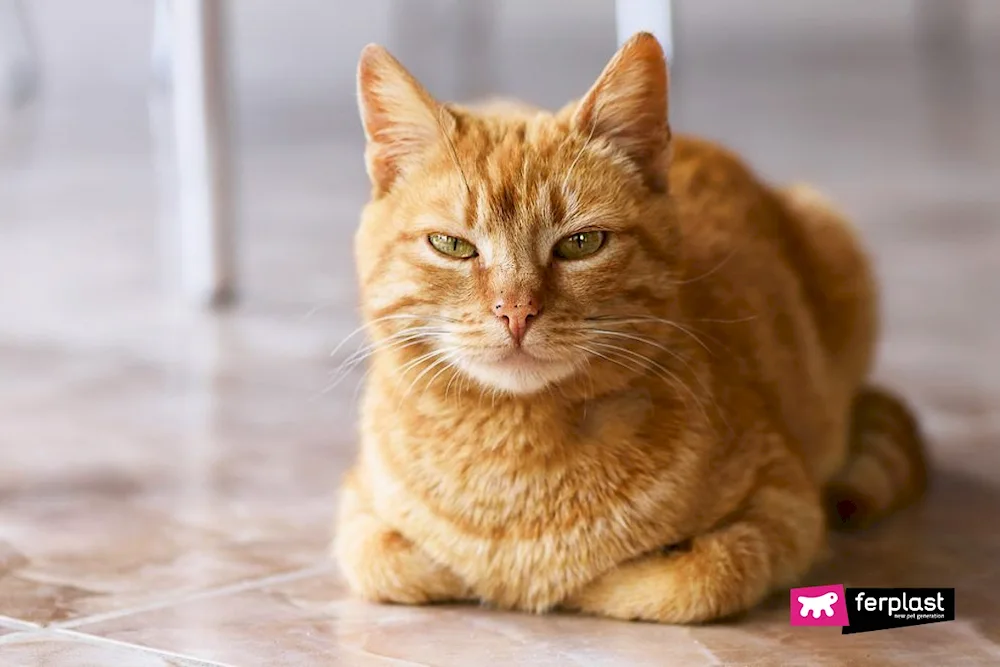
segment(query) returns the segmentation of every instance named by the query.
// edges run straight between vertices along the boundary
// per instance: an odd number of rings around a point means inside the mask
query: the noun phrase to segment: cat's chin
[[[514,394],[533,394],[572,375],[577,370],[577,366],[568,361],[544,360],[524,354],[514,354],[504,359],[495,361],[464,360],[459,364],[463,371],[485,386]]]

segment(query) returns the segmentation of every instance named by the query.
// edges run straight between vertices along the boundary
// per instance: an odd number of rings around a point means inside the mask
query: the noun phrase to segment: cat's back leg
[[[882,388],[867,385],[856,394],[852,407],[849,446],[845,464],[826,486],[824,492],[824,503],[830,527],[840,529],[864,528],[920,498],[928,485],[928,467],[923,436],[915,415],[899,397]]]
[[[902,400],[887,390],[871,386],[867,380],[877,333],[877,295],[871,265],[852,227],[827,199],[808,185],[793,185],[781,193],[800,233],[796,241],[809,266],[802,272],[814,309],[819,334],[828,351],[830,376],[838,383],[836,412],[846,417],[845,451],[830,454],[831,463],[839,457],[841,463],[831,476],[825,476],[825,505],[831,526],[839,528],[864,527],[920,497],[926,488],[928,476],[924,442],[915,416]]]
[[[878,296],[871,262],[854,228],[826,197],[809,185],[797,184],[781,190],[780,194],[791,215],[791,245],[807,297],[814,315],[819,336],[828,355],[830,376],[837,385],[835,393],[845,412],[866,378],[872,365],[878,326],[877,318]]]
[[[821,194],[811,186],[799,184],[778,191],[787,214],[783,234],[788,259],[795,267],[823,354],[823,377],[830,428],[827,434],[818,434],[809,456],[811,469],[816,478],[824,482],[829,480],[843,468],[849,456],[848,444],[853,400],[870,371],[877,333],[877,295],[871,264],[856,232],[843,215]]]

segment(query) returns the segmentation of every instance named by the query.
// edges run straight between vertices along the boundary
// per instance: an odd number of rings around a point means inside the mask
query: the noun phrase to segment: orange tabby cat
[[[651,35],[639,33],[621,48],[583,99],[554,114],[511,103],[477,110],[438,103],[382,47],[368,46],[361,55],[358,86],[373,193],[355,240],[364,315],[374,346],[363,403],[360,458],[343,485],[335,552],[348,583],[365,599],[403,603],[467,600],[538,612],[560,607],[619,618],[679,623],[709,620],[743,610],[806,573],[822,548],[826,525],[864,525],[920,495],[926,480],[916,423],[898,400],[865,384],[876,336],[876,298],[869,262],[850,228],[824,200],[806,186],[775,190],[759,181],[738,158],[712,143],[671,136],[667,120],[667,72],[661,47]]]

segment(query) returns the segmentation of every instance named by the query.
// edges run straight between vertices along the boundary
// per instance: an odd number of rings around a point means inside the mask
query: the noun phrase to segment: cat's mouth
[[[549,359],[533,354],[522,347],[516,347],[488,357],[466,359],[461,365],[464,371],[485,385],[514,393],[533,393],[572,374],[577,369],[573,363],[562,359]]]
[[[517,368],[531,368],[550,363],[551,361],[543,359],[534,355],[520,347],[517,347],[510,350],[492,363],[498,367]]]

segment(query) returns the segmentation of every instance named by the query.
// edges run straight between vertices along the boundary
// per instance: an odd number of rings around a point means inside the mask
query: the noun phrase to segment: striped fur
[[[865,386],[855,395],[847,462],[826,486],[826,505],[831,526],[840,529],[853,529],[866,527],[924,494],[928,480],[921,433],[913,414],[899,399],[884,390]]]

